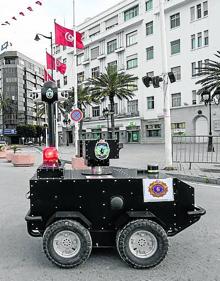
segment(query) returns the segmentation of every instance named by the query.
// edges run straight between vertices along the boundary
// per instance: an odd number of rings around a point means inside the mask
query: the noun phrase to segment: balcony
[[[121,47],[117,49],[116,48],[115,53],[119,53],[124,51],[126,49],[123,47]]]
[[[106,58],[106,55],[104,54],[100,55],[96,58],[99,60]]]
[[[83,60],[82,65],[86,65],[90,63],[90,60],[88,59],[84,61]]]

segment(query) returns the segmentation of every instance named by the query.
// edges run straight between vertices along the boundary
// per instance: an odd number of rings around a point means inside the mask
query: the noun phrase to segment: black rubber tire
[[[119,254],[122,259],[130,266],[137,269],[144,269],[153,267],[159,264],[165,257],[167,253],[168,249],[168,242],[167,235],[164,229],[158,224],[152,221],[145,219],[140,219],[133,221],[129,222],[123,229],[119,230],[116,236],[116,246]],[[136,257],[129,249],[129,240],[133,233],[140,230],[147,231],[154,235],[157,241],[157,248],[155,252],[152,256],[145,258]]]
[[[43,248],[46,255],[49,260],[56,265],[63,268],[72,268],[77,266],[85,262],[89,257],[91,253],[92,249],[92,240],[89,231],[83,226],[79,222],[70,220],[59,220],[47,227],[44,233],[43,238]],[[77,234],[80,240],[81,244],[80,250],[76,256],[70,258],[66,258],[59,255],[55,252],[53,245],[53,240],[56,234],[65,230],[71,231]]]

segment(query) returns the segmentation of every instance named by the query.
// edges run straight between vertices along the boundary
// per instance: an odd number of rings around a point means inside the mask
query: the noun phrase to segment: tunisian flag
[[[45,68],[44,70],[44,81],[51,81],[55,82],[55,81],[52,77],[46,70]]]
[[[47,52],[46,53],[46,57],[47,69],[55,70],[56,69],[55,58]]]
[[[57,59],[56,61],[56,65],[57,71],[58,71],[62,74],[65,74],[66,70],[66,64],[65,64],[61,62]]]
[[[64,27],[56,23],[55,24],[55,44],[60,45],[72,47],[74,47],[74,31],[70,29]],[[76,32],[76,45],[77,49],[83,49],[84,47],[82,40],[82,34],[78,32]]]

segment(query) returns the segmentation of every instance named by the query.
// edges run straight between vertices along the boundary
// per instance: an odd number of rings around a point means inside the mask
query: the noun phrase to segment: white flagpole
[[[166,28],[165,21],[164,4],[164,0],[160,0],[159,4],[160,10],[160,22],[161,32],[160,30],[161,37],[162,59],[162,69],[164,81],[163,82],[164,104],[164,114],[165,136],[165,162],[166,168],[172,167],[172,144],[171,129],[171,125],[170,104],[170,96],[168,78],[168,74],[167,76],[168,70],[167,48]]]
[[[74,92],[75,108],[79,107],[78,106],[78,97],[77,80],[77,61],[76,50],[77,52],[76,43],[76,17],[75,4],[75,0],[73,0],[73,22],[74,40],[74,68],[73,72],[74,76]],[[75,156],[78,156],[79,149],[78,149],[79,131],[79,123],[77,122],[75,122]]]

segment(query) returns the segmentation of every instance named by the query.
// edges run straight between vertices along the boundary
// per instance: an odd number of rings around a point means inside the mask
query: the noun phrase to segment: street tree
[[[9,109],[11,104],[11,100],[10,99],[6,97],[6,98],[4,97],[2,92],[0,92],[0,110],[2,113],[2,134],[4,138],[4,129],[5,125],[4,122],[5,124],[4,119],[5,121],[4,114],[9,111],[7,110]]]
[[[220,87],[220,62],[212,60],[208,60],[202,67],[197,69],[198,71],[199,72],[195,75],[198,76],[206,76],[196,82],[196,84],[201,84],[202,88],[200,90],[199,88],[198,94],[201,95],[205,89],[206,90],[210,92],[211,92],[219,87]],[[220,59],[220,51],[216,51],[218,52],[215,55],[216,57]]]
[[[139,79],[133,75],[124,73],[118,73],[117,69],[109,66],[106,70],[106,72],[101,74],[99,77],[89,79],[91,96],[97,101],[102,102],[108,99],[110,103],[110,118],[111,122],[112,138],[115,138],[115,130],[114,113],[115,99],[116,97],[121,100],[125,99],[128,100],[134,98],[134,92],[137,88],[136,80]]]

